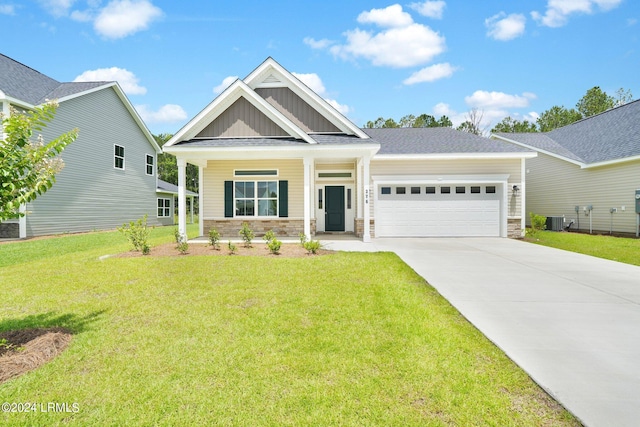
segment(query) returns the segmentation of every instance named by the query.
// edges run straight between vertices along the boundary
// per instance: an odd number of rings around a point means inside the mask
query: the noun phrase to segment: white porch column
[[[304,189],[303,193],[304,213],[304,233],[307,239],[311,240],[311,229],[310,225],[311,213],[311,171],[312,159],[308,157],[303,157],[304,179]]]
[[[356,209],[357,207],[356,214],[356,218],[363,218],[363,206],[364,200],[363,195],[364,191],[364,187],[362,175],[362,167],[363,163],[362,159],[358,159],[356,169],[356,196],[357,202]]]
[[[370,229],[370,196],[371,198],[370,189],[370,156],[364,156],[363,161],[362,186],[364,190],[363,219],[364,220],[363,229],[363,242],[371,242]]]
[[[178,176],[178,230],[180,235],[186,237],[186,168],[186,161],[181,158],[177,158]]]
[[[201,166],[199,166],[198,179],[199,182],[198,187],[199,214],[199,235],[204,236],[204,214],[203,196],[202,198],[201,193],[204,187],[203,184],[204,180],[203,176],[204,168]]]

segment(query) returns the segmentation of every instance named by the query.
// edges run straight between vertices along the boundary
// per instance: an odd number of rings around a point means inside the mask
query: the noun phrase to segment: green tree
[[[400,128],[411,127],[415,128],[436,127],[453,127],[453,124],[449,118],[443,115],[439,120],[436,120],[434,116],[423,114],[417,117],[411,114],[403,116],[398,122],[391,118],[387,119],[380,117],[374,121],[368,121],[365,126],[365,128],[395,128],[402,127]]]
[[[157,171],[159,179],[177,185],[178,183],[178,175],[177,160],[175,156],[167,153],[162,153],[158,155],[158,171]],[[185,176],[186,178],[186,186],[188,190],[196,192],[198,191],[198,167],[191,164],[187,164]],[[160,134],[158,135],[154,135],[154,138],[160,147],[170,140],[173,135],[169,134]]]
[[[491,132],[494,133],[500,132],[509,133],[530,133],[538,131],[536,124],[528,121],[527,120],[521,121],[514,119],[509,116],[504,118],[501,122],[495,125]]]
[[[603,112],[614,107],[616,102],[615,98],[614,98],[603,91],[597,85],[587,91],[587,93],[580,99],[576,105],[577,110],[581,114],[583,118],[589,117]]]
[[[632,101],[633,100],[633,96],[631,92],[631,90],[625,90],[624,88],[620,88],[616,91],[615,106],[620,106],[628,103]]]
[[[416,120],[416,117],[412,114],[411,114],[403,116],[398,123],[399,127],[404,127],[402,128],[410,127],[414,127],[414,124]]]
[[[557,128],[565,126],[580,120],[582,117],[581,113],[574,109],[567,109],[563,106],[553,106],[548,110],[544,111],[537,120],[537,124],[540,132],[548,132]]]
[[[480,110],[476,108],[472,108],[467,114],[467,119],[456,128],[457,130],[470,133],[481,136],[485,133],[486,127],[482,124],[484,113]]]
[[[0,221],[23,216],[19,209],[22,204],[32,201],[50,189],[55,181],[55,175],[63,169],[63,161],[58,156],[68,144],[72,143],[77,137],[78,130],[74,129],[46,143],[40,134],[34,141],[33,136],[34,132],[40,132],[53,120],[58,105],[54,102],[50,102],[27,112],[20,112],[12,108],[9,117],[2,117],[3,135],[0,140]]]

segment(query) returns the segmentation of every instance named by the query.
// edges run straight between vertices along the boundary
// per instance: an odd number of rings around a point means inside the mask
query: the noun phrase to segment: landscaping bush
[[[274,236],[274,238],[270,240],[267,244],[267,245],[269,249],[272,254],[279,254],[279,252],[281,248],[282,242],[277,239]]]
[[[275,239],[276,235],[275,234],[272,230],[268,230],[270,231],[267,231],[263,237],[263,238],[267,244],[274,239]]]
[[[539,231],[546,229],[546,220],[547,220],[546,216],[538,215],[532,212],[530,212],[531,227],[525,231],[528,237],[535,237]]]
[[[239,232],[240,236],[241,235],[244,242],[244,246],[248,248],[252,246],[251,245],[252,241],[255,236],[254,232],[250,228],[248,223],[244,222],[242,226],[242,228]]]
[[[215,229],[210,229],[209,234],[209,241],[211,245],[215,250],[219,250],[220,248],[220,243],[219,245],[220,239],[220,233]]]
[[[135,251],[139,251],[146,255],[150,252],[150,247],[148,241],[150,229],[147,225],[147,215],[145,214],[144,216],[136,221],[132,221],[128,224],[124,224],[116,229],[125,235],[132,245]]]
[[[309,254],[317,254],[317,252],[321,249],[321,245],[320,241],[316,240],[309,240],[311,241],[306,241],[303,245]]]
[[[231,255],[235,254],[237,250],[237,246],[234,244],[229,240],[227,246],[229,250],[229,254]]]

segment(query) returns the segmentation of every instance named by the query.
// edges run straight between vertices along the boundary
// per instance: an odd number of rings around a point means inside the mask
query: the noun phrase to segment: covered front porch
[[[211,229],[215,229],[225,238],[236,238],[243,223],[247,222],[258,237],[272,229],[278,237],[297,238],[302,232],[309,240],[321,233],[351,234],[360,238],[365,242],[370,242],[370,160],[379,148],[378,144],[326,145],[302,145],[294,143],[287,146],[252,146],[250,152],[239,147],[218,147],[199,150],[192,146],[182,152],[179,147],[172,148],[178,162],[178,226],[180,234],[185,235],[187,218],[185,181],[187,162],[199,166],[199,234],[205,238]]]

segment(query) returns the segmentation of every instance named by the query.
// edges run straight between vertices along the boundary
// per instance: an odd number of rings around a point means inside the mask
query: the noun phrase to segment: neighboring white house
[[[25,207],[28,214],[20,219],[0,223],[0,237],[27,237],[50,234],[87,231],[98,229],[111,229],[147,214],[149,225],[161,225],[163,221],[157,216],[158,208],[156,165],[159,147],[141,119],[117,83],[111,82],[61,83],[10,58],[0,54],[0,103],[4,114],[10,114],[10,107],[27,110],[42,104],[49,99],[57,99],[59,106],[55,118],[42,132],[46,142],[74,128],[79,128],[79,137],[63,151],[61,156],[65,164],[64,169],[57,175],[56,182],[50,190]]]
[[[163,150],[176,156],[179,170],[179,228],[184,233],[186,226],[185,193],[185,169],[188,162],[199,167],[200,234],[204,235],[213,227],[226,236],[236,236],[243,222],[247,222],[258,234],[273,229],[277,235],[296,236],[301,232],[308,236],[318,233],[353,233],[367,241],[373,236],[521,236],[523,230],[524,160],[535,156],[535,152],[507,143],[480,137],[448,128],[360,129],[275,61],[270,57],[244,79],[233,83],[164,145]]]
[[[495,139],[538,152],[538,157],[526,160],[526,176],[527,184],[526,211],[546,216],[564,217],[565,228],[572,221],[571,229],[579,229],[583,231],[623,233],[636,233],[638,217],[636,211],[637,195],[640,188],[640,101],[635,101],[546,133],[498,133],[491,136]]]

